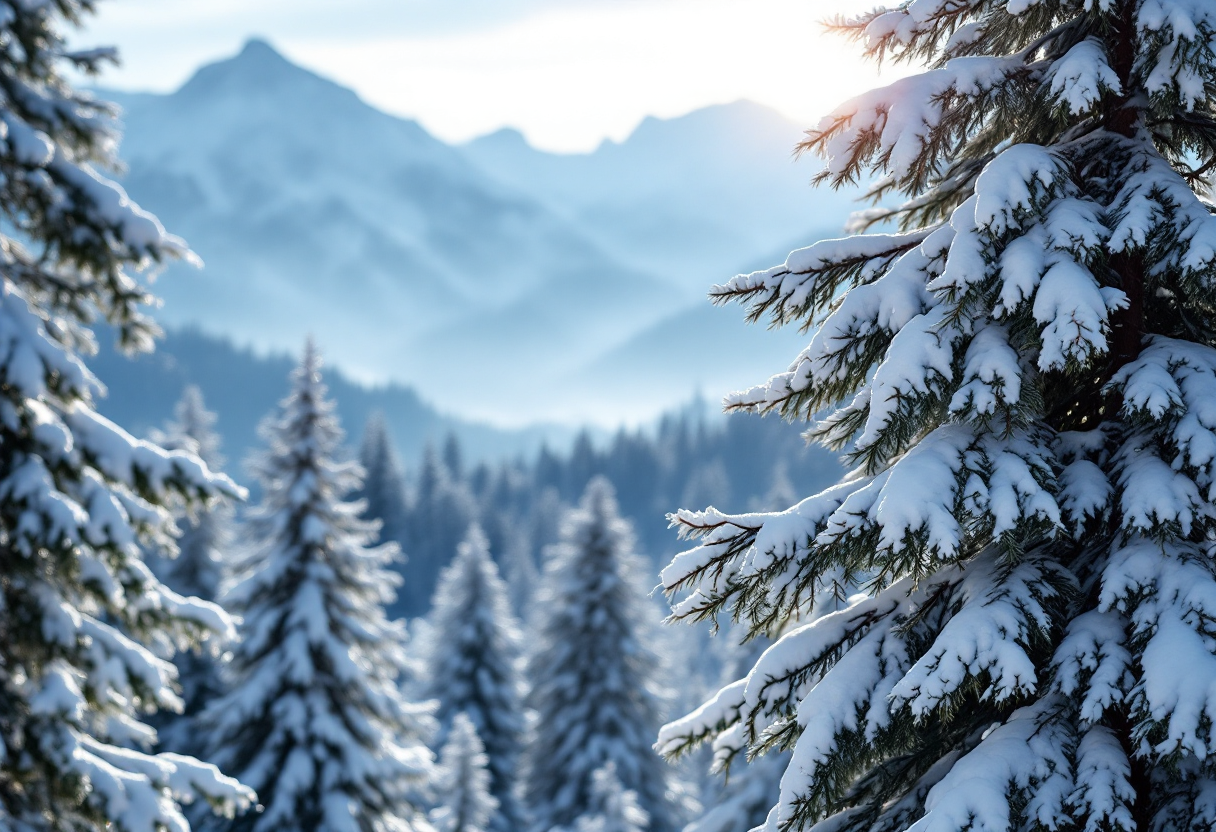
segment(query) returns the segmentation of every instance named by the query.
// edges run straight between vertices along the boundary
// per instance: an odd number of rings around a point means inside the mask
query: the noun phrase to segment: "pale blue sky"
[[[388,111],[415,118],[446,140],[463,140],[507,125],[521,128],[533,143],[550,150],[589,150],[606,137],[622,139],[644,115],[675,116],[709,104],[750,97],[807,124],[841,100],[876,83],[874,70],[854,58],[855,47],[822,33],[817,22],[835,12],[869,9],[870,0],[106,0],[81,42],[119,45],[125,63],[101,79],[103,84],[126,89],[171,90],[199,65],[234,53],[251,34],[265,37],[292,59],[356,89],[365,99]]]

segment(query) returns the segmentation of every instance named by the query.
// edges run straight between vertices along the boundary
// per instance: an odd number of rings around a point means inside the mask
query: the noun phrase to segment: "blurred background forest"
[[[174,562],[150,556],[155,571],[175,590],[231,604],[230,611],[257,621],[273,600],[231,596],[233,580],[260,581],[249,562],[280,557],[267,518],[291,500],[266,472],[288,464],[315,395],[332,398],[335,431],[318,422],[325,465],[359,461],[363,478],[340,498],[358,501],[362,520],[374,521],[371,543],[395,544],[402,555],[384,565],[401,578],[386,617],[405,622],[401,696],[439,701],[439,733],[413,732],[441,757],[432,795],[416,798],[442,829],[476,831],[443,813],[485,791],[495,799],[479,809],[494,830],[567,827],[578,817],[615,817],[622,829],[747,828],[763,819],[780,771],[780,759],[749,768],[725,791],[702,755],[670,773],[650,748],[660,721],[693,706],[745,667],[764,644],[741,645],[736,632],[660,626],[666,606],[654,588],[659,570],[685,545],[668,529],[667,512],[711,505],[735,512],[780,510],[832,484],[843,472],[835,456],[807,445],[797,424],[719,412],[723,394],[760,381],[798,355],[806,334],[747,325],[737,310],[715,308],[704,298],[711,284],[783,261],[787,251],[840,233],[855,193],[812,190],[812,166],[791,156],[803,127],[770,107],[745,100],[706,106],[669,118],[646,117],[625,135],[582,150],[541,150],[511,126],[461,140],[439,138],[417,121],[378,109],[352,90],[285,57],[266,39],[252,38],[234,55],[205,64],[175,88],[149,93],[98,86],[97,93],[119,104],[121,183],[132,198],[188,242],[206,265],[172,264],[154,285],[165,334],[154,353],[133,357],[114,351],[104,330],[91,366],[108,389],[98,410],[137,435],[197,452],[251,490],[246,506],[183,519],[182,555]],[[273,659],[238,646],[223,668],[194,656],[178,659],[188,701],[185,715],[160,721],[163,746],[227,765],[222,705]],[[602,690],[579,674],[579,697],[595,707],[585,714],[561,698],[562,677],[588,658],[612,667],[614,654],[624,663]],[[628,731],[597,726],[595,713],[625,691]],[[559,746],[581,748],[585,760],[553,758],[554,772],[541,765]],[[622,585],[596,608],[596,586]],[[573,782],[579,792],[564,809],[560,795]],[[319,367],[328,392],[311,390]],[[301,358],[306,337],[320,351]]]

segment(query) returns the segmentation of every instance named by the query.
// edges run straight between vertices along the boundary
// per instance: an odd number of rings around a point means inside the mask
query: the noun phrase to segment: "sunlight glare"
[[[465,140],[505,125],[520,127],[534,144],[550,151],[590,150],[605,136],[623,140],[643,116],[672,117],[705,105],[747,98],[772,107],[808,126],[841,101],[875,84],[876,69],[858,57],[856,46],[824,30],[820,22],[844,4],[795,0],[671,0],[659,3],[553,11],[491,31],[415,39],[395,37],[355,43],[317,40],[287,44],[290,55],[358,89],[368,101],[393,113],[418,117],[427,128],[446,140]]]

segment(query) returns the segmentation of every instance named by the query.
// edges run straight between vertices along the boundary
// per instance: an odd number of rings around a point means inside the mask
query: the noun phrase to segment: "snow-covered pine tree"
[[[176,557],[154,560],[155,570],[164,583],[179,594],[194,596],[209,601],[215,601],[224,574],[223,555],[231,543],[232,506],[226,502],[214,506],[185,512],[177,519],[180,530]],[[216,415],[207,410],[200,389],[189,384],[175,408],[175,418],[166,425],[164,430],[154,432],[151,438],[157,444],[168,449],[185,451],[195,454],[212,470],[220,470],[225,462],[220,450],[221,440],[214,428]]]
[[[807,325],[815,334],[787,372],[728,400],[728,406],[804,419],[837,406],[811,430],[815,438],[847,452],[857,470],[841,484],[777,514],[681,513],[672,519],[702,544],[676,558],[663,575],[681,619],[730,614],[760,633],[807,611],[808,601],[824,585],[861,585],[869,595],[788,633],[764,654],[748,676],[661,733],[668,754],[701,741],[794,751],[769,828],[843,830],[1209,830],[1216,821],[1216,551],[1216,471],[1216,216],[1203,196],[1216,161],[1216,4],[1205,0],[917,0],[838,24],[871,55],[926,62],[929,69],[853,99],[820,122],[803,145],[828,159],[821,180],[835,185],[878,174],[873,196],[905,201],[861,218],[894,222],[899,231],[824,242],[792,254],[782,267],[735,278],[712,295],[748,303],[751,318]]]
[[[365,472],[360,496],[366,504],[364,517],[380,521],[380,540],[404,546],[406,541],[406,518],[408,503],[404,473],[398,453],[389,433],[387,422],[382,412],[376,412],[367,420],[360,448],[360,461]]]
[[[237,568],[236,583],[223,599],[230,610],[242,617],[241,636],[229,665],[231,690],[210,704],[200,719],[208,737],[209,758],[256,786],[264,811],[242,816],[230,830],[257,832],[287,828],[300,831],[401,832],[430,828],[417,803],[416,789],[431,777],[431,754],[423,743],[431,729],[428,709],[404,702],[394,684],[402,663],[400,625],[386,620],[383,606],[392,600],[396,577],[387,567],[397,554],[395,545],[372,546],[376,524],[358,518],[362,505],[341,499],[359,486],[360,467],[341,458],[342,432],[320,377],[320,358],[311,341],[291,381],[291,393],[262,427],[268,449],[252,466],[262,487],[263,499],[247,520],[253,548]]]
[[[449,433],[443,444],[442,457],[444,466],[452,478],[457,481],[465,480],[464,459],[464,454],[457,436],[453,433]]]
[[[721,754],[702,789],[703,811],[685,827],[684,832],[744,832],[762,825],[779,797],[780,781],[789,762],[789,754],[785,752],[771,752],[750,760],[746,759],[746,744],[738,744],[732,748],[718,747]],[[714,642],[719,643],[726,638],[725,652],[721,676],[726,685],[745,677],[772,641],[763,636],[740,640],[750,635],[744,627],[733,626],[717,633]],[[697,762],[699,757],[695,756],[690,762]]]
[[[102,173],[117,164],[110,106],[70,87],[70,72],[95,73],[114,53],[110,50],[73,51],[65,42],[65,29],[79,25],[95,5],[81,0],[0,5],[0,294],[0,537],[4,561],[0,598],[0,827],[23,830],[150,832],[186,828],[178,803],[202,795],[229,805],[250,800],[252,793],[190,758],[142,753],[154,736],[137,714],[181,703],[171,687],[174,667],[156,656],[172,642],[195,640],[209,630],[227,633],[232,626],[218,608],[174,593],[157,582],[142,558],[141,547],[172,549],[174,526],[168,505],[178,497],[200,504],[240,490],[189,455],[137,440],[93,409],[102,387],[83,362],[96,349],[91,323],[104,317],[126,349],[150,350],[156,329],[142,308],[151,299],[136,272],[191,252]]]
[[[163,430],[153,431],[153,436],[160,445],[174,449],[188,449],[213,470],[218,470],[226,463],[221,451],[222,439],[215,428],[217,420],[216,414],[208,410],[201,390],[197,385],[189,384],[184,389],[174,409],[173,418],[167,422]],[[213,586],[210,595],[215,595]]]
[[[522,619],[529,615],[532,608],[531,602],[539,581],[540,573],[533,552],[529,535],[522,529],[515,527],[511,535],[504,556],[504,575],[513,612]]]
[[[667,768],[651,747],[661,715],[660,701],[653,691],[653,674],[658,661],[646,642],[644,628],[649,614],[628,524],[620,518],[612,487],[603,477],[590,481],[577,511],[570,513],[560,541],[547,559],[543,588],[538,598],[537,651],[531,656],[527,675],[532,686],[527,702],[539,715],[526,750],[525,779],[528,802],[537,832],[570,826],[593,808],[593,774],[611,762],[623,787],[636,793],[653,832],[670,832],[676,825]]]
[[[439,797],[439,806],[431,812],[431,821],[437,832],[487,832],[491,827],[492,818],[498,813],[499,804],[491,793],[489,759],[472,721],[466,713],[461,712],[454,716],[440,755],[440,764],[436,779],[436,791]]]
[[[636,792],[624,788],[616,772],[615,762],[608,762],[592,773],[589,805],[586,811],[575,821],[574,832],[643,832],[648,828],[649,816],[640,806]]]
[[[181,534],[177,541],[177,556],[172,558],[153,557],[150,564],[160,579],[172,590],[182,595],[215,601],[225,573],[225,553],[231,551],[233,515],[231,503],[221,503],[184,512],[176,518]],[[155,721],[159,737],[159,747],[165,750],[196,755],[203,752],[203,739],[193,719],[222,688],[215,644],[208,644],[178,653],[175,658],[184,706],[180,714],[166,715]],[[154,434],[153,439],[163,447],[195,453],[211,470],[219,470],[225,462],[220,451],[221,439],[215,429],[216,415],[206,409],[201,391],[195,385],[188,385],[175,409],[175,417],[163,431]]]
[[[425,696],[438,700],[441,739],[459,714],[467,715],[485,748],[491,780],[489,789],[499,808],[489,821],[489,829],[499,832],[520,832],[525,826],[518,796],[517,770],[524,729],[523,686],[520,670],[521,635],[510,605],[507,590],[489,550],[487,539],[478,525],[471,526],[452,563],[441,573],[430,615],[426,651]]]
[[[409,545],[407,549],[410,579],[404,586],[395,611],[404,616],[420,616],[426,612],[440,573],[449,562],[477,514],[476,504],[466,485],[454,477],[435,448],[428,444],[425,449],[416,487],[415,497],[408,517]]]

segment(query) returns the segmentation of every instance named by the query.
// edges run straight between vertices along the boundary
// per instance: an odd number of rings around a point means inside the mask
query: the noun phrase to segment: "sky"
[[[644,116],[673,117],[707,105],[746,98],[765,104],[808,126],[847,97],[875,85],[876,71],[856,57],[856,47],[822,31],[821,21],[835,14],[869,10],[870,0],[331,0],[107,0],[79,39],[80,45],[118,45],[124,63],[102,76],[101,85],[124,90],[172,91],[200,65],[235,53],[249,36],[265,37],[290,59],[355,89],[369,103],[394,114],[414,118],[443,140],[460,142],[507,126],[521,129],[535,147],[562,152],[589,151],[605,139],[623,140]]]

